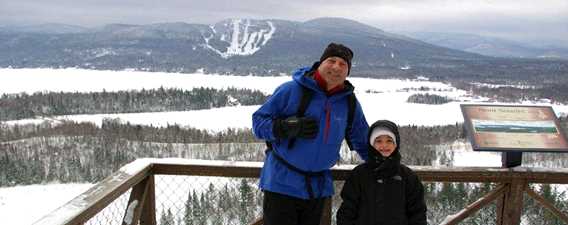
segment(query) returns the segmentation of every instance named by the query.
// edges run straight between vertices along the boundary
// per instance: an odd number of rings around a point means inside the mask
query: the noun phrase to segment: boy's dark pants
[[[264,225],[319,225],[323,210],[324,205],[326,198],[317,198],[306,200],[268,191],[264,191],[263,208],[263,215]]]

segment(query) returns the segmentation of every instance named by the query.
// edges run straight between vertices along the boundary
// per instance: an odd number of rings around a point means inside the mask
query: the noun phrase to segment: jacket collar
[[[314,73],[314,78],[319,87],[326,92],[327,95],[330,96],[343,90],[345,85],[344,83],[333,88],[329,90],[327,90],[327,82],[321,75],[317,69],[316,69]]]
[[[316,62],[310,67],[304,67],[299,69],[294,72],[292,76],[294,81],[298,82],[299,84],[309,88],[317,92],[328,95],[326,91],[318,85],[314,77],[315,72],[319,66],[320,62]],[[334,96],[341,96],[351,94],[354,90],[354,86],[347,80],[343,84],[343,89],[337,92],[334,92]]]

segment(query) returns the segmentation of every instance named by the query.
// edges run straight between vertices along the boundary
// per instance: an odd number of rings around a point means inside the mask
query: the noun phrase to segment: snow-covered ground
[[[97,71],[77,69],[0,69],[0,94],[19,93],[23,92],[30,93],[42,91],[85,92],[111,91],[140,89],[169,88],[191,89],[195,87],[208,87],[220,89],[231,87],[255,89],[270,94],[281,83],[290,80],[290,76],[272,77],[230,76],[219,75],[187,74],[123,71]],[[372,122],[379,119],[390,119],[402,125],[437,125],[452,124],[463,121],[460,104],[465,103],[480,103],[487,99],[470,97],[464,90],[459,90],[447,84],[422,80],[383,80],[364,78],[348,78],[356,86],[356,94],[362,105],[368,121]],[[176,112],[144,113],[101,115],[79,115],[11,121],[7,124],[24,123],[39,123],[45,120],[57,120],[66,119],[78,121],[90,121],[98,124],[106,117],[115,117],[133,124],[151,124],[155,126],[163,126],[169,124],[178,124],[216,131],[230,127],[251,128],[251,114],[260,106],[235,106],[203,110]],[[29,224],[43,216],[89,188],[93,184],[50,184],[0,188],[0,217],[3,224]],[[489,166],[500,167],[500,153],[473,152],[465,145],[455,142],[453,166]],[[417,90],[423,87],[429,88],[427,92],[449,97],[458,101],[440,105],[431,105],[406,103],[406,99],[414,93],[426,93]],[[556,113],[568,114],[568,105],[551,105]],[[550,105],[542,103],[527,103],[522,104]]]
[[[44,185],[38,185],[20,186],[5,188],[0,188],[0,223],[8,225],[26,225],[31,224],[43,216],[69,201],[83,192],[92,186],[92,184],[48,184]]]
[[[254,89],[269,94],[280,84],[291,79],[289,76],[271,77],[238,76],[168,73],[152,72],[116,71],[99,71],[76,69],[0,69],[0,94],[9,93],[31,93],[43,91],[88,92],[149,89],[162,87],[169,88],[191,89],[198,87],[208,87],[220,89],[225,89],[230,87]],[[487,99],[469,96],[466,91],[457,89],[447,84],[422,80],[390,80],[363,78],[348,78],[356,87],[357,97],[361,103],[368,121],[372,122],[381,119],[390,119],[402,125],[422,125],[429,126],[451,124],[463,121],[460,104],[477,103],[483,103]],[[155,126],[164,126],[168,124],[176,124],[215,131],[223,130],[229,127],[238,128],[251,128],[251,114],[260,106],[235,106],[204,110],[173,112],[116,114],[100,114],[59,116],[52,118],[44,118],[9,121],[8,124],[21,123],[38,123],[48,120],[58,120],[65,119],[77,121],[87,121],[100,124],[105,117],[118,118],[132,124],[151,124]],[[406,101],[409,96],[416,93],[429,93],[448,97],[457,101],[445,104],[435,105],[408,103]],[[568,106],[562,105],[551,105],[558,114],[568,114]],[[545,103],[524,102],[528,105],[550,105]],[[430,91],[419,91],[420,88],[426,88]]]

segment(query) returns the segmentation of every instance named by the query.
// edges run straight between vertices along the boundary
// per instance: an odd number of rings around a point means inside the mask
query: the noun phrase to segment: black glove
[[[273,132],[275,137],[280,138],[292,138],[296,137],[301,138],[311,139],[315,138],[318,132],[318,125],[315,119],[304,117],[298,117],[295,116],[284,119],[275,119],[273,122]]]

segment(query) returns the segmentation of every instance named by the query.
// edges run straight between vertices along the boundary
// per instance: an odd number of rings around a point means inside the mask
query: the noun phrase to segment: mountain
[[[531,42],[522,43],[503,39],[472,34],[458,33],[421,32],[401,32],[410,37],[435,45],[468,52],[489,56],[500,57],[527,58],[561,58],[568,59],[568,47],[549,45],[543,46],[539,43],[529,43]]]
[[[145,25],[111,24],[100,27],[84,29],[67,25],[52,24],[23,29],[0,28],[0,67],[22,68],[27,67],[75,67],[91,69],[120,70],[129,69],[150,71],[193,72],[200,70],[208,73],[269,75],[288,74],[298,67],[307,66],[318,60],[324,47],[330,42],[339,42],[350,46],[355,52],[352,76],[383,77],[410,77],[425,76],[434,79],[464,79],[480,81],[517,80],[541,82],[552,79],[568,79],[564,76],[568,71],[568,61],[555,59],[518,59],[490,57],[435,45],[401,35],[392,33],[351,20],[339,18],[319,18],[304,22],[276,20],[228,19],[211,25],[180,23],[166,23]]]
[[[84,27],[78,26],[70,25],[55,23],[47,23],[45,24],[36,25],[16,26],[12,26],[0,27],[0,29],[10,30],[14,32],[31,33],[44,33],[56,34],[75,33],[85,32],[89,29]]]

